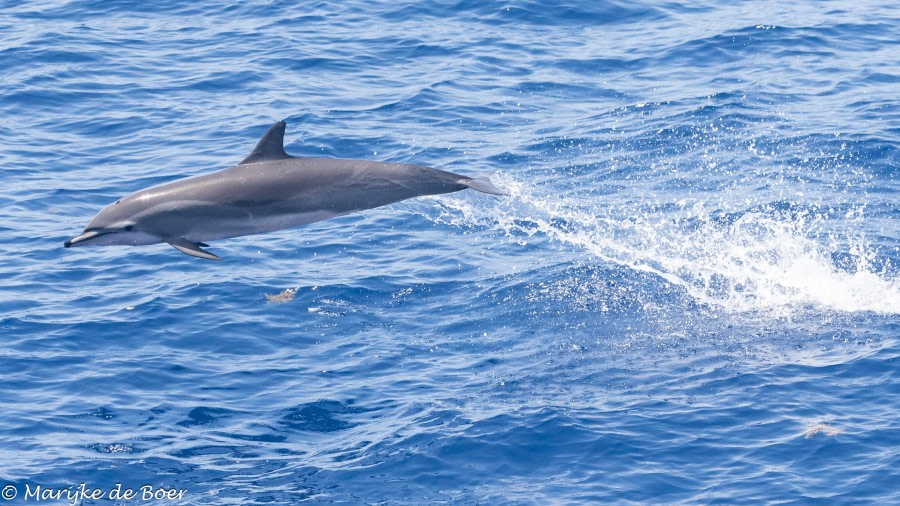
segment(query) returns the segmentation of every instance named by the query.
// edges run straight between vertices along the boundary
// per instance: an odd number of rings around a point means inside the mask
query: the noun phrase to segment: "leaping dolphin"
[[[420,196],[454,192],[469,188],[495,195],[506,194],[484,179],[477,179],[418,165],[339,159],[295,157],[284,152],[283,141],[286,123],[280,120],[266,132],[250,155],[233,167],[207,174],[185,178],[147,188],[122,198],[99,212],[81,234],[64,242],[66,248],[75,246],[146,245],[166,242],[185,254],[205,259],[220,260],[218,256],[204,249],[206,241],[263,233],[307,224]]]

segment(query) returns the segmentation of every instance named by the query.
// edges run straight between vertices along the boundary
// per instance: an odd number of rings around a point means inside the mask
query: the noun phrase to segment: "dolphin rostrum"
[[[207,174],[185,178],[140,190],[105,207],[78,236],[66,241],[63,246],[149,245],[166,242],[185,254],[205,259],[220,260],[218,256],[203,249],[208,241],[268,232],[303,225],[420,196],[454,192],[468,188],[491,194],[505,194],[485,179],[477,179],[418,165],[339,159],[295,157],[284,152],[283,141],[286,123],[282,121],[272,126],[263,136],[250,155],[233,167]]]

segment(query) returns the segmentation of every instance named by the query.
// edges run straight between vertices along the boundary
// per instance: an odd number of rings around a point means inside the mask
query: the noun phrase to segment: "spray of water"
[[[787,210],[764,206],[726,215],[706,207],[703,202],[681,203],[676,212],[656,212],[637,205],[632,209],[602,207],[585,200],[548,195],[507,175],[499,174],[497,183],[511,193],[502,203],[486,206],[464,198],[441,200],[446,210],[439,220],[463,226],[486,226],[522,240],[540,235],[589,255],[592,261],[609,262],[639,271],[652,273],[685,290],[700,303],[717,307],[727,312],[765,312],[782,316],[801,309],[900,314],[900,281],[883,265],[876,268],[874,248],[862,238],[837,237],[821,232],[828,227],[827,218],[810,211]],[[838,265],[835,256],[847,259]]]

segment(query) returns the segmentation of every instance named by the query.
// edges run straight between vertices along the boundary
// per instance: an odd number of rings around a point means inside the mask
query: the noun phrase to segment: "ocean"
[[[6,0],[0,7],[0,396],[0,497],[10,504],[691,504],[900,504],[900,226],[900,5],[886,1],[713,2],[451,1],[385,2]],[[221,263],[189,257],[166,245],[63,249],[105,204],[148,186],[228,167],[246,157],[270,124],[287,120],[286,151],[293,155],[414,163],[490,179],[507,197],[467,191],[411,200],[298,228],[212,242]]]

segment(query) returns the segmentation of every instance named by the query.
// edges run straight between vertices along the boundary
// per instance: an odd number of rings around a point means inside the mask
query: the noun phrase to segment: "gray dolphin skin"
[[[484,179],[477,179],[418,165],[339,159],[295,157],[285,153],[283,143],[286,122],[282,121],[272,126],[264,135],[249,156],[233,167],[207,174],[190,177],[147,188],[122,198],[101,210],[80,235],[66,241],[64,247],[126,245],[134,246],[167,243],[183,253],[199,258],[221,260],[218,256],[203,249],[206,241],[263,233],[308,224],[347,214],[386,205],[414,197],[454,192],[469,188],[486,193],[500,195],[506,194]]]

